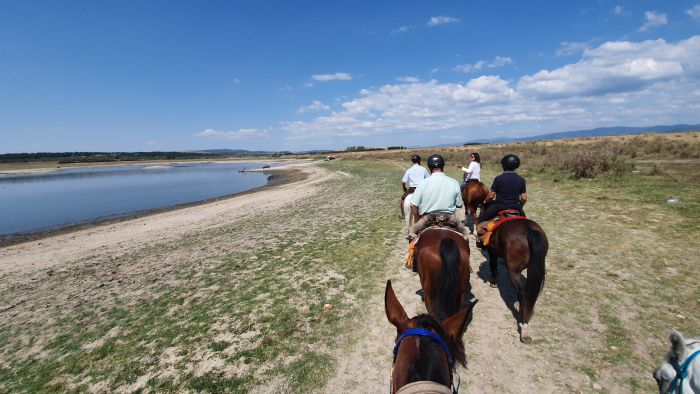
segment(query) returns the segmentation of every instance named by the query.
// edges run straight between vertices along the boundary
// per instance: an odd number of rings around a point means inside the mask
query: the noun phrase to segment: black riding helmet
[[[520,160],[517,155],[511,154],[507,154],[502,158],[501,163],[502,166],[504,171],[513,171],[519,167],[520,165]]]
[[[428,162],[427,163],[429,168],[432,169],[437,168],[444,169],[445,164],[445,160],[444,159],[441,155],[435,154],[428,158]]]
[[[421,157],[418,155],[415,155],[411,156],[411,161],[414,163],[420,163],[421,161]]]

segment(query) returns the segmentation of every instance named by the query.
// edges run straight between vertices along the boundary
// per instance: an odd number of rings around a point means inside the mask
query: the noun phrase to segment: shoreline
[[[6,247],[39,240],[58,235],[66,234],[99,226],[119,223],[134,219],[142,218],[161,213],[169,212],[199,206],[272,189],[290,183],[307,179],[309,174],[299,169],[293,168],[295,163],[286,161],[285,165],[266,169],[252,169],[246,171],[269,173],[266,185],[244,191],[213,198],[185,203],[164,207],[144,210],[93,219],[83,222],[64,225],[31,232],[0,235],[0,248]],[[25,173],[37,173],[53,171],[55,169],[36,169]],[[227,163],[220,161],[198,161],[198,163]],[[17,174],[8,174],[0,172],[0,176]],[[259,162],[257,161],[239,161],[243,162]],[[135,165],[144,165],[140,163]]]
[[[247,159],[234,159],[188,160],[170,160],[156,161],[152,160],[136,161],[105,162],[87,163],[68,163],[63,165],[59,165],[55,162],[51,163],[38,162],[0,163],[0,177],[44,173],[57,172],[68,169],[109,167],[122,166],[164,165],[212,163],[216,164],[239,163],[260,163],[264,162],[275,163],[283,163],[283,166],[273,168],[280,168],[296,162],[310,162],[314,160],[310,159],[290,159],[268,160]],[[21,165],[25,165],[25,167],[19,168],[13,168]],[[262,169],[255,169],[256,171]]]

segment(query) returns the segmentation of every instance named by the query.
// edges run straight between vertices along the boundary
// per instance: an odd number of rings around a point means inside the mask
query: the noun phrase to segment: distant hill
[[[297,151],[294,152],[290,151],[253,151],[238,149],[213,149],[209,150],[204,150],[190,151],[195,153],[231,156],[267,156],[274,155],[272,156],[310,154],[324,154],[334,152],[330,150],[319,150]]]
[[[645,127],[605,127],[585,130],[581,130],[551,133],[533,136],[516,138],[509,138],[479,139],[466,142],[465,145],[472,144],[486,144],[516,142],[534,141],[539,140],[549,140],[586,137],[626,135],[630,135],[648,133],[666,133],[700,131],[700,124],[690,125],[682,124],[676,125],[661,125]]]

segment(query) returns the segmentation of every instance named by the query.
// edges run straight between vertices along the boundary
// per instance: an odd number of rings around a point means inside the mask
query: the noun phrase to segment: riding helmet
[[[519,167],[520,165],[520,160],[517,155],[511,154],[507,154],[502,158],[501,163],[502,166],[504,171],[513,171]]]
[[[420,163],[421,159],[422,158],[418,155],[415,155],[411,156],[411,161],[414,163]]]
[[[441,155],[435,154],[428,158],[428,167],[431,169],[437,168],[444,169],[445,164],[445,160],[444,159]]]

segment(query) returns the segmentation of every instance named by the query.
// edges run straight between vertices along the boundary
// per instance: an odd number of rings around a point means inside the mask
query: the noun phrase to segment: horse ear
[[[679,362],[685,359],[686,353],[687,351],[684,338],[679,332],[674,329],[670,330],[669,340],[671,344],[671,353]]]
[[[457,340],[461,339],[464,332],[468,323],[467,319],[474,307],[477,303],[479,299],[475,299],[468,307],[453,315],[448,318],[442,322],[443,326],[446,330],[448,334],[452,339]]]
[[[407,321],[409,320],[407,315],[403,307],[394,293],[390,279],[387,282],[385,293],[385,309],[388,320],[401,331],[405,330]]]

